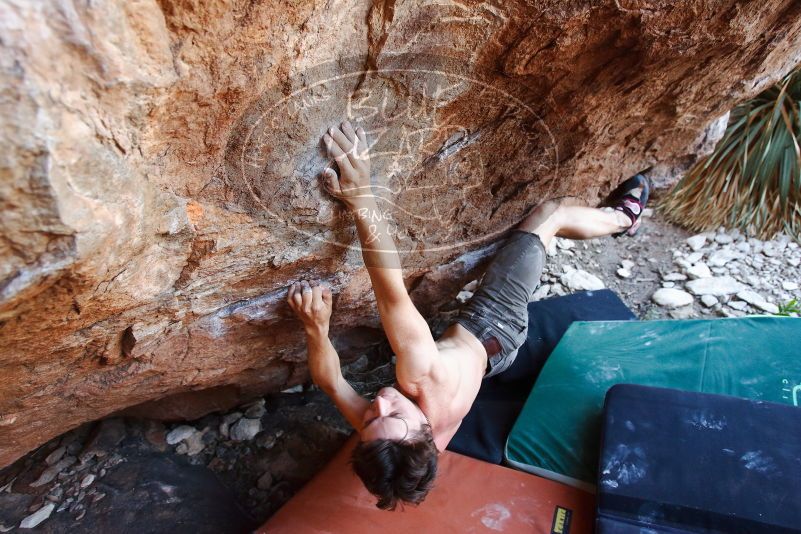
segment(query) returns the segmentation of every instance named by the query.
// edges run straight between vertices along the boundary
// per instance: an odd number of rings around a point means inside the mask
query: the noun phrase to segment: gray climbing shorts
[[[526,340],[528,325],[528,304],[540,282],[546,252],[543,243],[536,234],[515,229],[498,251],[488,266],[474,295],[459,311],[456,322],[472,333],[484,345],[488,355],[488,365],[484,378],[496,375],[508,369],[515,360],[519,348]]]

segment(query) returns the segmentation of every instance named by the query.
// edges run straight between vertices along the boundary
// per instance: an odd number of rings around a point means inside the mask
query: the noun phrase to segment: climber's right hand
[[[373,199],[372,191],[370,183],[370,165],[366,135],[364,129],[360,127],[354,130],[350,122],[344,121],[339,128],[335,127],[330,128],[323,138],[328,154],[336,163],[339,170],[339,175],[330,166],[324,170],[323,175],[324,184],[329,193],[341,200],[351,209],[359,208],[363,202],[368,202]]]
[[[315,281],[308,281],[304,280],[289,286],[287,301],[290,307],[303,323],[307,333],[322,333],[327,335],[332,311],[332,294],[330,289]]]

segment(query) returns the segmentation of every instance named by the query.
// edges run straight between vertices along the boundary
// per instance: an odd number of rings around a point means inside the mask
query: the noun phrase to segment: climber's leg
[[[624,234],[633,235],[639,227],[640,219],[649,195],[649,184],[644,177],[638,175],[623,183],[611,200],[610,205],[602,208],[592,208],[581,205],[578,199],[568,197],[547,201],[541,204],[519,224],[518,229],[536,234],[547,248],[551,240],[555,236],[578,240]]]
[[[617,232],[624,231],[631,226],[631,221],[624,213],[608,208],[593,208],[577,205],[575,199],[559,199],[546,202],[540,205],[519,224],[518,229],[535,234],[540,238],[546,249],[555,235],[571,239],[586,239],[607,236]]]

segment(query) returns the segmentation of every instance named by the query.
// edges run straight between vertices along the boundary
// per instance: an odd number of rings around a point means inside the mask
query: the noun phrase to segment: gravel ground
[[[188,423],[164,425],[158,422],[128,419],[114,419],[86,425],[53,440],[0,472],[0,533],[18,529],[21,524],[44,532],[99,531],[118,510],[135,508],[142,492],[137,490],[153,482],[132,476],[114,486],[103,481],[124,463],[170,459],[177,470],[203,466],[216,474],[252,526],[264,521],[324,465],[352,431],[324,394],[309,385],[266,397],[225,414],[213,414]],[[641,319],[738,316],[776,312],[794,298],[801,297],[801,247],[782,235],[768,243],[723,230],[695,236],[654,216],[649,216],[637,237],[576,242],[557,239],[551,248],[537,299],[584,289],[612,288]],[[386,345],[363,355],[345,368],[345,375],[362,394],[370,394],[395,381],[391,352]],[[456,302],[431,321],[435,333],[446,326]],[[182,508],[187,514],[186,503],[166,508],[157,519],[162,530],[171,522],[169,510]],[[241,523],[232,523],[227,530],[209,522],[207,531],[241,531]],[[459,294],[456,301],[468,299],[473,282]]]

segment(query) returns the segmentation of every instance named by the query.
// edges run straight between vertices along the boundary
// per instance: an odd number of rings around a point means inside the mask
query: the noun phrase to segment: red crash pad
[[[583,534],[593,532],[595,497],[585,491],[532,475],[449,452],[441,453],[436,484],[422,505],[399,507],[394,513],[375,508],[376,499],[367,492],[348,464],[350,452],[356,441],[354,436],[327,466],[264,525],[256,532],[273,534],[342,533],[352,534],[448,532],[459,533],[532,533]]]

